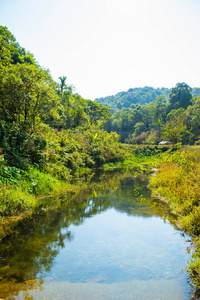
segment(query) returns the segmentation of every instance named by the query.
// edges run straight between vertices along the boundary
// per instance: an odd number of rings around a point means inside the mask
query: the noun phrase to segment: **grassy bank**
[[[195,289],[195,297],[200,297],[200,186],[199,182],[200,178],[200,147],[183,147],[176,151],[163,155],[162,162],[157,171],[156,176],[152,176],[150,184],[152,190],[155,195],[157,195],[167,201],[172,211],[178,216],[177,221],[177,226],[193,237],[193,241],[194,251],[191,262],[188,265],[188,270],[191,279],[191,283]]]
[[[171,150],[172,146],[168,146],[146,145],[136,145],[124,144],[125,154],[123,158],[123,159],[113,163],[111,162],[104,164],[104,169],[108,169],[114,167],[123,167],[134,166],[142,168],[154,168],[161,162],[163,158],[163,154],[168,151]]]
[[[0,183],[1,187],[0,192],[0,238],[12,232],[12,228],[21,220],[31,215],[34,211],[36,209],[44,203],[53,199],[55,202],[55,199],[72,192],[77,193],[80,189],[84,187],[84,183],[82,183],[82,186],[76,184],[75,186],[68,181],[63,181],[48,173],[44,173],[36,168],[32,167],[28,170],[25,171],[15,167],[8,166],[5,162],[1,161],[0,166]]]

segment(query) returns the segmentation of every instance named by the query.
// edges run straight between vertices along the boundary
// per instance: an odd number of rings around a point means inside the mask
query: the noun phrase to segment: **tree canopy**
[[[177,83],[175,87],[171,89],[171,91],[169,95],[169,99],[170,109],[177,109],[181,107],[185,108],[185,109],[189,106],[191,102],[190,102],[192,98],[192,93],[191,95],[192,89],[185,83]]]

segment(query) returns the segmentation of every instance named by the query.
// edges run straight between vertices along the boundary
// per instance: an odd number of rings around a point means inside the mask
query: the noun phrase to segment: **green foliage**
[[[35,64],[35,61],[32,54],[28,52],[17,43],[15,38],[7,28],[8,27],[0,26],[0,66],[6,66],[10,64],[24,63]]]
[[[97,125],[102,126],[111,116],[110,110],[106,107],[93,101],[84,99],[79,95],[72,95],[70,88],[66,87],[66,91],[62,92],[61,99],[61,103],[57,112],[58,112],[57,118],[50,116],[50,118],[43,119],[48,123],[59,129],[63,128],[67,129],[74,128],[81,126],[87,127],[91,125]]]
[[[164,160],[165,161],[159,168],[156,175],[151,178],[151,182],[150,184],[153,192],[165,198],[171,209],[177,216],[178,227],[185,231],[194,237],[195,248],[196,250],[192,256],[192,261],[188,267],[192,281],[196,288],[196,292],[199,296],[199,292],[198,288],[200,284],[200,253],[199,249],[200,239],[199,240],[200,232],[200,188],[199,184],[200,164],[199,147],[181,149],[179,146],[179,151],[165,155]]]
[[[10,123],[17,122],[23,130],[28,129],[33,129],[37,122],[43,117],[50,113],[55,107],[58,100],[53,81],[47,71],[43,70],[39,67],[26,63],[24,64],[9,65],[0,69],[0,107],[1,119]]]
[[[59,195],[66,191],[70,188],[70,184],[62,181],[57,178],[56,174],[53,176],[47,173],[42,172],[35,168],[31,167],[29,170],[25,171],[19,168],[11,167],[7,165],[3,158],[1,158],[0,165],[0,183],[1,187],[0,192],[0,216],[16,216],[27,211],[27,210],[34,209],[39,203],[36,197],[47,196],[52,196]]]
[[[0,198],[1,215],[10,215],[19,213],[27,210],[36,205],[35,197],[40,196],[45,196],[59,194],[63,192],[68,188],[71,175],[77,173],[83,168],[99,167],[108,162],[113,162],[124,159],[125,150],[123,146],[118,143],[118,135],[115,133],[108,133],[97,126],[92,126],[88,128],[79,128],[72,130],[67,130],[58,131],[42,123],[37,126],[37,131],[28,136],[23,137],[23,143],[20,143],[20,150],[16,153],[13,151],[17,149],[19,135],[15,132],[16,140],[15,142],[14,135],[11,131],[11,145],[7,146],[5,153],[1,156],[0,179],[2,186]]]
[[[19,187],[15,187],[11,186],[2,186],[1,190],[0,191],[0,216],[16,216],[34,207],[35,207],[36,200],[34,196],[29,194],[29,193],[24,191]]]
[[[176,144],[177,143],[182,141],[182,137],[187,133],[190,133],[187,131],[187,127],[182,120],[179,119],[181,118],[178,118],[171,120],[167,122],[167,123],[164,127],[162,131],[162,139],[164,140],[168,140]]]
[[[25,191],[23,191],[23,187],[25,183],[26,173],[20,169],[13,167],[8,166],[1,156],[0,165],[0,183],[1,187],[0,192],[0,216],[14,215],[18,214],[30,208],[34,205],[35,198],[30,195]]]
[[[184,144],[193,144],[198,140],[200,135],[199,124],[199,97],[195,98],[190,101],[191,95],[189,86],[185,84],[177,84],[175,88],[172,88],[170,104],[163,95],[157,97],[154,103],[152,102],[147,105],[133,105],[129,108],[118,110],[105,125],[105,128],[108,132],[115,131],[120,135],[120,141],[133,144],[158,144],[163,139],[169,140],[175,143],[180,142]],[[178,105],[171,105],[175,98],[177,102],[180,101]]]
[[[124,151],[122,146],[118,142],[118,135],[115,133],[108,133],[97,126],[91,126],[87,128],[88,129],[79,127],[79,128],[72,130],[63,130],[53,134],[52,132],[49,136],[48,142],[48,146],[46,152],[46,159],[47,163],[55,163],[59,162],[68,168],[73,172],[77,170],[80,167],[99,167],[104,163],[108,161],[115,161],[123,158]]]
[[[67,78],[66,76],[61,76],[59,77],[60,83],[60,91],[59,91],[62,96],[63,92],[66,88],[67,87],[65,82]]]
[[[182,107],[187,108],[189,99],[187,91],[191,93],[193,97],[199,97],[200,93],[199,89],[197,88],[190,89],[185,83],[179,83],[176,87],[172,89],[164,88],[155,88],[146,86],[142,88],[131,88],[126,92],[124,91],[112,96],[108,96],[104,98],[98,98],[94,100],[97,102],[107,106],[112,109],[113,112],[115,112],[122,109],[133,108],[138,105],[147,105],[152,102],[155,103],[159,98],[162,99],[163,97],[168,101],[170,93],[172,98],[175,92],[180,89],[183,96],[186,96],[186,98],[181,96],[181,99],[178,100],[180,105],[176,107],[171,107],[174,108]]]
[[[175,87],[171,89],[171,93],[169,95],[169,99],[170,109],[177,109],[181,107],[185,108],[186,109],[190,104],[190,102],[192,98],[192,93],[191,95],[192,89],[185,83],[177,83]]]
[[[155,101],[157,97],[163,95],[167,97],[167,99],[170,92],[170,89],[166,88],[161,88],[154,89],[156,88],[145,86],[147,87],[141,88],[131,88],[126,92],[121,92],[117,94],[114,96],[107,96],[109,97],[95,99],[97,102],[107,106],[113,109],[113,111],[124,108],[131,108],[132,105],[134,109],[134,105],[145,105]]]
[[[22,169],[27,169],[30,163],[33,164],[37,164],[41,165],[45,162],[42,154],[46,147],[46,139],[40,135],[39,131],[29,132],[31,131],[26,132],[22,131],[18,123],[9,124],[4,121],[0,123],[0,143],[4,152],[4,156],[5,160],[9,163],[9,165],[18,167]]]
[[[189,141],[190,145],[199,140],[200,134],[200,97],[198,97],[192,99],[192,104],[194,105],[190,105],[185,112],[185,117],[188,130],[190,131]]]

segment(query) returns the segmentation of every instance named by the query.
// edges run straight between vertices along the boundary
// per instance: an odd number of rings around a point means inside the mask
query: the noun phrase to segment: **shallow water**
[[[190,291],[187,283],[185,270],[186,264],[190,257],[186,250],[189,245],[184,237],[169,223],[173,223],[173,218],[166,215],[167,207],[156,199],[151,198],[150,192],[147,187],[148,180],[145,175],[131,173],[125,174],[115,172],[108,175],[103,174],[98,179],[98,184],[93,183],[91,188],[66,205],[64,201],[56,209],[49,206],[34,216],[34,218],[21,225],[11,237],[4,239],[2,243],[0,276],[2,280],[0,284],[0,298],[13,297],[13,299],[125,299],[179,300],[190,299]]]

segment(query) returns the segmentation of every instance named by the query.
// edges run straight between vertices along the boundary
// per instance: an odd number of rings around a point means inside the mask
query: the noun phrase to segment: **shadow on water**
[[[151,197],[151,193],[148,189],[148,174],[138,172],[134,170],[99,172],[89,181],[88,188],[75,197],[59,199],[47,204],[15,228],[12,234],[2,239],[0,246],[0,298],[23,299],[33,299],[28,293],[33,290],[42,291],[44,282],[53,282],[92,283],[112,284],[134,280],[151,280],[168,276],[172,276],[170,272],[170,267],[163,264],[161,255],[157,253],[152,259],[152,267],[145,262],[147,252],[143,253],[142,267],[138,260],[133,261],[133,247],[138,256],[141,249],[134,246],[131,240],[133,233],[131,228],[136,224],[148,232],[148,224],[140,226],[140,221],[152,218],[156,229],[158,219],[162,219],[166,222],[175,225],[175,217],[169,214],[167,206],[157,199]],[[103,255],[97,246],[92,245],[91,240],[96,240],[97,245],[106,243],[106,251]],[[123,242],[131,241],[126,250],[119,245]],[[114,263],[120,260],[118,255],[125,256],[126,260],[118,264]],[[163,268],[158,269],[154,266],[156,258]],[[145,237],[150,245],[153,240],[149,232],[149,237]],[[109,227],[111,231],[111,236],[105,236]],[[79,234],[81,241],[78,245],[76,241]],[[22,290],[25,296],[17,298]],[[112,243],[112,230],[116,240]],[[134,271],[130,268],[132,264],[136,265]],[[102,233],[98,232],[100,227],[104,227]],[[87,235],[91,227],[93,231]],[[119,249],[120,254],[112,254],[118,251]],[[129,220],[126,228],[127,216]],[[143,248],[147,247],[143,241]],[[59,271],[55,268],[59,265]],[[100,275],[96,276],[97,270]],[[94,219],[94,215],[99,217]],[[154,244],[158,242],[155,239]]]

